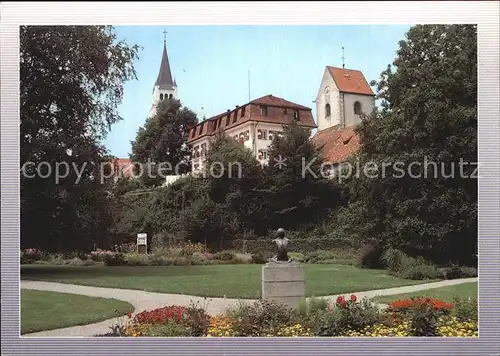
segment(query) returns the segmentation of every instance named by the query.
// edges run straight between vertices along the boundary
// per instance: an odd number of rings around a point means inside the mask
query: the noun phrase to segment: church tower
[[[178,99],[177,92],[177,87],[175,79],[172,78],[172,73],[170,67],[167,51],[166,42],[166,31],[164,31],[164,44],[162,58],[158,76],[153,89],[152,102],[150,110],[150,117],[155,115],[156,106],[159,101],[171,98]]]

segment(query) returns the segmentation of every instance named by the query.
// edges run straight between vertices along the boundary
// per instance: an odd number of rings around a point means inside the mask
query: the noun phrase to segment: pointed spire
[[[159,86],[162,89],[173,89],[176,85],[172,79],[171,69],[170,68],[167,51],[166,44],[166,31],[164,31],[164,44],[162,58],[159,73],[155,85]]]

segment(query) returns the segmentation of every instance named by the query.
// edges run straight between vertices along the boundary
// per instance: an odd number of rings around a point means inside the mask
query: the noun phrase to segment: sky
[[[368,81],[378,80],[380,74],[395,58],[399,41],[404,39],[410,25],[365,25],[361,26],[314,25],[304,26],[115,26],[117,39],[126,41],[130,45],[140,45],[139,57],[134,64],[138,79],[124,83],[124,98],[118,110],[123,120],[113,125],[104,143],[112,155],[122,158],[128,158],[131,146],[130,141],[135,139],[139,127],[143,126],[148,115],[152,99],[152,92],[159,70],[163,47],[163,31],[167,31],[167,51],[172,72],[178,87],[178,96],[182,104],[197,113],[199,120],[219,114],[249,101],[249,77],[250,81],[250,100],[271,94],[311,108],[316,120],[316,111],[314,102],[326,65],[342,67],[342,48],[344,46],[345,68],[361,70]]]

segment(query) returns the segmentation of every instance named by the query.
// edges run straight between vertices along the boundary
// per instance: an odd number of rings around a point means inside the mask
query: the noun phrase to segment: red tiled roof
[[[221,128],[224,132],[227,129],[232,128],[249,121],[254,121],[287,125],[291,124],[293,119],[285,114],[279,115],[261,116],[250,113],[255,106],[262,105],[294,109],[308,112],[308,116],[300,114],[298,124],[303,127],[313,128],[317,127],[312,114],[311,108],[306,107],[272,95],[268,95],[254,100],[242,106],[237,107],[234,109],[214,116],[198,124],[190,129],[187,142],[189,143],[208,135],[212,135]],[[236,112],[236,121],[233,119]]]
[[[294,108],[298,109],[309,110],[311,109],[305,106],[288,101],[282,98],[276,97],[272,95],[267,95],[260,98],[254,100],[249,103],[253,104],[264,105],[280,107]]]
[[[316,146],[322,148],[323,157],[326,162],[334,164],[345,162],[350,155],[358,151],[360,145],[359,142],[359,137],[355,132],[353,127],[349,127],[341,129],[336,126],[316,132],[312,139]]]
[[[327,66],[329,72],[333,78],[340,92],[345,92],[366,95],[374,95],[372,90],[361,71],[357,70],[345,69],[331,66]]]
[[[117,175],[120,170],[121,172],[121,176],[127,178],[131,177],[133,175],[133,171],[134,167],[131,160],[129,159],[117,158],[112,161],[112,162],[115,168],[116,172]]]

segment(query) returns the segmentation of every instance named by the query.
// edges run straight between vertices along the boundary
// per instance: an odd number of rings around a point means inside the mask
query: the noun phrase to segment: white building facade
[[[316,99],[316,107],[318,131],[321,131],[336,126],[340,128],[355,126],[360,123],[363,114],[370,115],[375,107],[375,96],[368,83],[360,71],[327,66],[325,69]]]
[[[308,129],[316,128],[311,109],[284,99],[269,95],[250,102],[204,121],[191,128],[189,133],[188,144],[192,149],[192,172],[201,172],[204,167],[204,162],[212,141],[216,132],[222,132],[226,136],[234,139],[250,150],[256,159],[263,165],[268,164],[268,149],[275,136],[282,135],[284,126],[296,121],[299,126]]]

